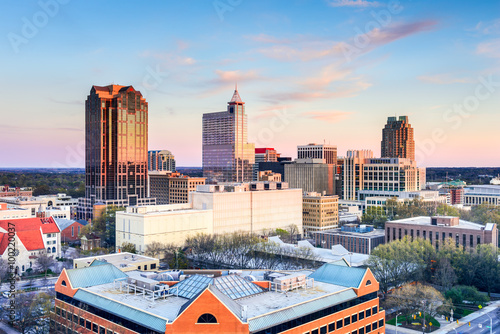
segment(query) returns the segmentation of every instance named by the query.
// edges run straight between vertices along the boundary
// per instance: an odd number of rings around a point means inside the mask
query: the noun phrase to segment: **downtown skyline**
[[[390,1],[334,0],[309,3],[303,1],[283,2],[216,1],[194,5],[170,2],[151,2],[146,6],[132,3],[121,8],[112,3],[61,1],[40,1],[58,7],[3,2],[2,39],[2,90],[4,94],[4,118],[0,126],[0,138],[6,145],[0,167],[84,167],[84,101],[92,85],[131,85],[142,93],[149,103],[149,150],[166,149],[175,154],[178,166],[201,166],[202,114],[224,110],[237,82],[248,116],[248,141],[259,147],[274,147],[284,156],[296,157],[297,146],[313,142],[337,145],[339,157],[349,149],[372,149],[375,156],[380,156],[381,131],[388,117],[407,115],[415,131],[416,160],[420,166],[500,166],[498,125],[500,121],[500,33],[499,2],[459,3],[448,1],[401,1],[397,7]],[[25,25],[36,27],[28,34]]]

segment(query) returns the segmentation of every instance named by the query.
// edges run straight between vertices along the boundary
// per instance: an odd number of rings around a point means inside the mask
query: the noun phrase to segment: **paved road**
[[[490,326],[490,319],[488,315],[492,318],[492,333],[500,334],[500,310],[496,309],[484,315],[471,321],[471,325],[470,327],[466,324],[459,327],[454,330],[448,331],[448,333],[473,334],[486,334],[490,333],[490,329],[485,326]],[[482,326],[482,328],[479,328],[480,323]]]

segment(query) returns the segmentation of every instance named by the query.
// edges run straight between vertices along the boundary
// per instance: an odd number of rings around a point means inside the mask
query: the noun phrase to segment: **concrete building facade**
[[[385,232],[386,242],[400,240],[405,237],[414,238],[421,238],[428,240],[438,251],[440,245],[450,238],[457,246],[461,246],[465,248],[474,248],[482,244],[490,244],[498,248],[498,232],[496,224],[488,223],[484,225],[461,220],[457,217],[441,216],[435,217],[417,217],[391,221],[386,222],[385,226],[386,234]]]
[[[325,195],[335,195],[335,180],[336,170],[334,164],[327,164],[324,159],[296,159],[293,163],[285,165],[285,177],[291,188],[299,188],[306,192],[316,192]]]
[[[156,202],[158,205],[171,204],[177,204],[188,203],[190,193],[196,190],[197,185],[205,185],[205,178],[197,177],[191,177],[183,175],[179,173],[174,173],[166,171],[151,171],[148,173],[149,177],[149,197],[156,198]]]
[[[303,197],[303,225],[304,235],[309,236],[314,232],[337,228],[339,220],[338,203],[338,196],[322,196],[317,193],[305,193]]]
[[[333,145],[322,144],[310,143],[312,144],[297,146],[297,159],[324,159],[327,164],[331,164],[336,165],[337,161],[337,147]]]
[[[364,165],[369,161],[367,160],[373,158],[373,152],[370,150],[349,150],[343,160],[343,167],[342,171],[343,175],[342,179],[343,183],[343,187],[342,192],[343,196],[343,200],[357,200],[359,191],[364,189]]]
[[[324,248],[331,248],[336,245],[340,244],[350,252],[365,254],[371,254],[371,251],[379,245],[385,243],[385,235],[384,230],[374,229],[373,226],[354,224],[345,224],[340,228],[324,231],[318,231],[313,234],[316,246],[320,246]]]

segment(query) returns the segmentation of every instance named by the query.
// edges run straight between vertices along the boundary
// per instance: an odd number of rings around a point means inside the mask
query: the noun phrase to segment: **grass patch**
[[[421,331],[422,328],[421,325],[423,317],[417,315],[415,320],[413,317],[398,316],[398,323],[402,324],[400,327]],[[436,330],[440,328],[440,323],[433,317],[427,314],[425,317],[427,327],[426,331],[432,331]],[[395,326],[396,324],[396,317],[386,320],[386,323]],[[432,323],[432,327],[429,329],[429,323]],[[413,323],[418,323],[418,325],[413,325]]]

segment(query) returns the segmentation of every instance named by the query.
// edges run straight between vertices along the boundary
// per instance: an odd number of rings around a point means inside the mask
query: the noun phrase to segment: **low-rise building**
[[[377,295],[379,284],[369,269],[351,267],[344,261],[337,263],[328,263],[316,270],[286,271],[275,272],[266,270],[233,272],[221,271],[221,275],[208,277],[201,272],[184,277],[167,273],[146,273],[139,271],[123,272],[111,264],[103,263],[84,268],[63,270],[55,285],[56,296],[51,331],[95,333],[147,333],[151,334],[214,333],[224,334],[249,333],[261,334],[270,333],[385,333],[385,312],[379,308],[379,299]]]
[[[496,224],[488,223],[484,225],[462,220],[457,217],[442,216],[432,217],[426,217],[422,216],[385,222],[385,232],[386,242],[400,240],[405,237],[414,238],[422,238],[429,241],[436,249],[449,238],[459,246],[466,248],[474,248],[482,244],[490,244],[496,247],[498,246],[498,230]]]
[[[0,257],[6,260],[12,258],[12,252],[14,252],[15,266],[15,270],[16,274],[20,275],[24,273],[30,268],[34,267],[38,256],[45,253],[54,258],[60,256],[60,230],[52,217],[47,218],[30,218],[10,220],[0,220]],[[13,237],[15,242],[15,247],[11,246]]]
[[[259,171],[258,174],[258,181],[277,182],[282,182],[282,175],[278,173],[273,172],[270,170],[266,170],[268,171]]]
[[[0,197],[32,197],[33,192],[31,187],[26,187],[22,188],[18,187],[10,187],[7,185],[3,186],[0,186]]]
[[[90,251],[101,247],[101,238],[94,233],[87,233],[80,238],[81,245],[81,249],[84,251]]]
[[[313,234],[316,245],[325,248],[330,248],[336,245],[341,245],[351,252],[371,255],[371,251],[379,245],[385,243],[385,233],[383,229],[374,229],[373,226],[368,225],[350,224],[345,224],[340,228],[324,231],[319,231]]]
[[[58,226],[61,232],[61,242],[66,243],[73,243],[78,241],[81,229],[89,223],[84,220],[76,220],[56,218],[54,219]]]
[[[138,270],[145,271],[151,271],[158,270],[159,266],[159,261],[158,259],[142,255],[125,252],[110,254],[73,259],[73,268],[83,268],[103,264],[110,264],[125,272]]]
[[[475,206],[483,204],[487,205],[496,206],[500,206],[500,185],[470,185],[464,188],[463,203],[466,206]]]
[[[78,203],[78,199],[72,197],[62,193],[55,195],[47,195],[32,197],[23,196],[19,197],[0,197],[0,202],[9,204],[9,207],[15,208],[26,209],[31,212],[31,217],[36,217],[39,210],[45,211],[51,209],[64,208],[65,212],[69,207],[69,210],[76,210]],[[61,213],[58,211],[53,213],[56,214]]]
[[[196,186],[205,184],[205,178],[199,177],[191,177],[183,175],[179,173],[175,173],[164,171],[151,171],[148,173],[150,186],[149,189],[151,198],[156,198],[156,205],[189,203],[189,196],[191,192],[196,191]]]
[[[305,193],[303,197],[303,229],[305,235],[309,235],[314,232],[326,230],[338,227],[339,218],[338,203],[338,196],[323,196],[314,192],[312,193]]]
[[[129,207],[123,212],[116,212],[116,243],[118,250],[124,242],[129,242],[135,245],[138,252],[143,253],[150,242],[172,243],[181,247],[187,237],[198,233],[215,234],[238,232],[262,233],[269,230],[285,229],[290,225],[297,225],[298,234],[302,234],[302,191],[298,189],[287,189],[287,183],[259,182],[252,183],[217,185],[199,185],[196,191],[191,193],[191,202],[187,204],[175,204],[156,206]]]
[[[32,217],[31,212],[32,211],[24,208],[12,207],[13,206],[6,204],[8,203],[0,203],[0,220],[15,219],[29,218]]]

